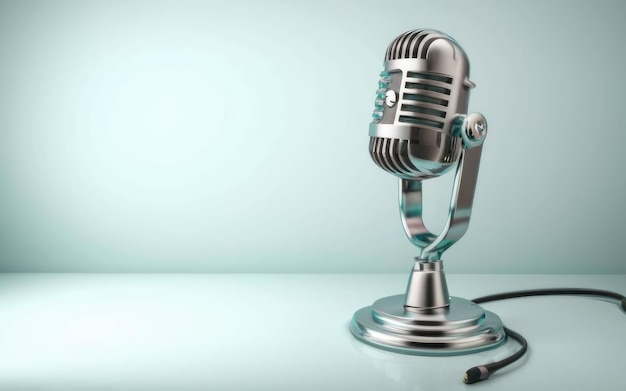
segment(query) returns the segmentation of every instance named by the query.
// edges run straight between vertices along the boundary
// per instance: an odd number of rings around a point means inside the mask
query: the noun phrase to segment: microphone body
[[[452,168],[458,162],[463,145],[462,140],[455,127],[460,120],[458,115],[467,113],[469,90],[475,86],[469,79],[469,61],[463,49],[449,36],[435,30],[418,29],[406,32],[391,42],[385,54],[385,67],[380,76],[372,122],[369,129],[370,141],[369,151],[374,162],[386,171],[404,179],[425,179],[443,174]]]

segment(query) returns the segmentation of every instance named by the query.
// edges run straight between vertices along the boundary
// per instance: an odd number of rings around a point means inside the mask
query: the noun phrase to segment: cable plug
[[[468,384],[472,384],[478,382],[488,379],[490,373],[488,369],[484,366],[476,366],[478,367],[473,367],[467,370],[464,375],[463,379],[464,383]]]

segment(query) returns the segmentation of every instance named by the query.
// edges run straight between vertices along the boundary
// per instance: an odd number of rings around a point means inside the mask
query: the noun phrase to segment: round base
[[[379,299],[371,306],[362,308],[355,313],[349,328],[355,337],[364,342],[379,348],[399,353],[418,355],[455,355],[471,353],[496,347],[505,342],[506,338],[500,318],[496,315],[465,299],[451,297],[449,307],[425,310],[415,309],[408,310],[404,308],[405,295],[397,295]]]

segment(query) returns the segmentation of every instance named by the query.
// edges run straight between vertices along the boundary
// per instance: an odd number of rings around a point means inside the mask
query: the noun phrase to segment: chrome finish
[[[462,48],[450,36],[434,30],[412,30],[398,37],[387,48],[385,68],[381,74],[373,116],[374,120],[370,125],[370,153],[375,163],[388,172],[405,179],[424,179],[443,174],[454,167],[460,156],[462,144],[459,136],[452,133],[457,115],[467,113],[469,90],[475,85],[469,79],[469,62]],[[378,101],[385,99],[387,91],[394,91],[398,99],[395,105],[386,107]]]
[[[468,228],[470,218],[483,143],[487,133],[487,120],[479,113],[467,114],[469,90],[476,85],[469,80],[469,63],[465,52],[450,36],[434,30],[413,30],[399,36],[389,45],[385,57],[385,68],[380,75],[372,122],[369,128],[371,157],[378,166],[400,179],[400,216],[407,236],[419,251],[405,294],[384,298],[356,312],[351,325],[351,332],[359,339],[377,347],[402,353],[433,355],[462,354],[499,346],[506,338],[500,319],[495,315],[466,300],[449,296],[441,259],[442,253],[462,237]],[[427,229],[423,221],[422,180],[445,174],[456,169],[447,220],[441,232],[436,234]]]
[[[448,217],[442,232],[437,236],[427,229],[423,221],[422,190],[422,184],[420,180],[400,179],[400,213],[403,226],[409,239],[420,251],[419,258],[426,260],[439,260],[443,252],[461,238],[468,228],[471,214],[482,147],[482,145],[473,149],[466,149],[462,151],[457,167],[449,209]]]
[[[467,114],[469,89],[475,85],[469,79],[469,62],[466,54],[454,39],[443,33],[434,30],[420,29],[406,32],[393,40],[386,51],[385,68],[380,75],[374,117],[369,129],[370,141],[369,151],[373,160],[378,166],[400,178],[400,209],[402,222],[407,236],[420,250],[419,258],[425,260],[439,260],[443,252],[463,236],[467,229],[470,217],[483,142],[488,131],[485,117],[478,113]],[[442,175],[456,167],[456,171],[448,218],[442,232],[437,235],[431,232],[425,227],[422,217],[422,195],[421,180]],[[389,96],[396,97],[396,90],[398,101],[392,105],[383,104]]]
[[[406,179],[426,179],[438,176],[453,168],[460,155],[462,148],[462,141],[459,137],[455,137],[431,129],[412,127],[398,127],[380,125],[376,131],[380,136],[370,138],[370,154],[375,163],[380,167],[398,177]]]
[[[445,276],[443,272],[443,268],[442,261],[438,261],[430,262],[417,259],[408,284],[404,306],[408,309],[431,309],[445,307],[449,305],[450,301]]]
[[[463,140],[464,147],[470,149],[482,145],[486,137],[488,128],[486,119],[481,113],[472,113],[466,116],[459,116],[457,120],[461,122],[458,131],[453,129],[454,134],[458,133]]]
[[[451,296],[449,306],[437,309],[419,311],[406,309],[403,305],[404,295],[397,295],[379,299],[371,306],[363,308],[355,313],[350,326],[351,333],[360,340],[376,347],[399,353],[419,355],[452,355],[472,353],[496,347],[505,342],[506,338],[500,318],[496,315],[467,300]]]

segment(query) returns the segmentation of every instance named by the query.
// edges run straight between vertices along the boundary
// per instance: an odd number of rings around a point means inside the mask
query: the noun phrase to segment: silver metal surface
[[[431,309],[445,307],[449,305],[450,301],[442,261],[436,261],[430,262],[417,259],[407,287],[405,303],[405,307],[421,309]]]
[[[450,36],[434,30],[413,30],[399,36],[389,45],[385,57],[385,67],[380,75],[372,122],[369,129],[370,140],[369,151],[374,162],[384,170],[398,177],[400,185],[399,198],[401,220],[407,236],[419,251],[405,294],[382,299],[356,312],[351,325],[351,331],[357,338],[375,346],[402,353],[436,355],[464,354],[497,346],[506,339],[501,320],[495,315],[466,300],[449,296],[441,259],[442,253],[462,237],[468,228],[470,218],[483,143],[487,133],[487,122],[483,115],[478,113],[467,114],[469,90],[476,85],[469,80],[469,63],[465,52]],[[447,221],[440,233],[436,234],[427,229],[423,221],[422,180],[444,174],[456,168]]]
[[[466,54],[454,39],[443,33],[434,30],[420,29],[406,32],[392,41],[385,54],[385,69],[381,72],[372,123],[369,128],[371,157],[378,166],[400,178],[400,208],[402,223],[408,238],[420,250],[419,259],[438,260],[444,251],[461,238],[468,228],[483,142],[487,132],[487,122],[482,114],[474,113],[467,115],[469,89],[475,86],[469,79],[469,62]],[[440,234],[433,233],[427,229],[422,218],[422,180],[441,175],[457,167],[447,220]],[[389,105],[391,95],[394,103]]]
[[[418,258],[428,260],[439,260],[443,252],[461,238],[465,233],[469,225],[475,190],[477,177],[482,150],[481,146],[468,150],[463,150],[457,166],[449,208],[448,218],[440,234],[436,235],[427,229],[423,221],[422,184],[420,180],[400,179],[399,201],[402,224],[409,239],[420,251]]]
[[[350,327],[352,334],[359,339],[371,345],[395,352],[419,355],[448,355],[472,353],[498,346],[505,341],[506,337],[500,317],[467,300],[456,297],[449,297],[442,261],[426,261],[418,259],[408,284],[406,294],[387,297],[378,300],[371,306],[363,308],[354,314]]]
[[[506,338],[500,318],[496,315],[467,300],[451,296],[449,306],[437,309],[419,311],[406,309],[403,305],[405,295],[397,295],[379,299],[371,306],[363,308],[355,313],[350,326],[351,333],[360,340],[376,347],[400,353],[419,355],[451,355],[472,353],[496,347],[505,342]]]
[[[442,174],[452,168],[459,158],[462,146],[461,139],[452,134],[453,120],[459,115],[467,112],[469,90],[474,84],[469,81],[469,62],[462,48],[450,36],[434,30],[413,30],[399,36],[388,47],[385,58],[385,68],[381,73],[373,117],[374,121],[370,124],[370,152],[374,161],[383,169],[401,178],[408,179],[423,179]],[[388,91],[393,91],[398,98],[396,105],[387,106],[383,104]]]
[[[462,138],[465,148],[473,148],[483,144],[486,136],[488,128],[486,119],[481,113],[472,113],[466,116],[462,116],[458,119],[462,120],[459,131]]]

